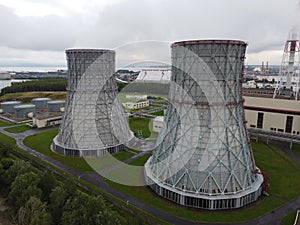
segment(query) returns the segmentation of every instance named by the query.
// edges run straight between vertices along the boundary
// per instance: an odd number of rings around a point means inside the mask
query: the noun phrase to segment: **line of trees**
[[[99,196],[94,196],[83,192],[79,190],[73,181],[69,179],[62,181],[56,178],[51,172],[38,170],[29,163],[23,160],[12,157],[6,147],[0,144],[0,194],[5,198],[5,202],[8,207],[7,212],[15,223],[19,225],[79,225],[83,224],[88,225],[95,225],[144,224],[141,220],[130,215],[123,213]]]
[[[67,79],[65,78],[44,78],[46,79],[34,80],[19,82],[13,82],[11,86],[3,88],[0,95],[1,96],[5,94],[12,93],[22,92],[41,91],[65,91],[67,86]]]
[[[10,93],[26,92],[39,91],[66,91],[67,83],[67,79],[65,78],[44,78],[44,79],[19,82],[13,82],[10,86],[6,87],[1,90],[0,96]],[[127,84],[121,82],[117,82],[118,89],[119,93]]]

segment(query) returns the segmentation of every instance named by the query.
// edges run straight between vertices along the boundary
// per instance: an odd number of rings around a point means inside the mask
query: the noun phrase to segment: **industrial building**
[[[47,114],[49,113],[43,114],[40,113],[33,117],[33,127],[39,128],[43,128],[53,126],[60,125],[62,121],[62,114],[60,113],[57,115],[49,114],[51,115]]]
[[[48,101],[47,105],[49,113],[50,112],[63,112],[64,110],[65,101],[63,100],[56,100],[54,101]]]
[[[111,50],[85,49],[72,49],[66,50],[68,70],[68,79],[67,96],[62,123],[60,127],[59,134],[53,139],[52,149],[61,154],[80,157],[88,156],[93,157],[103,156],[109,153],[114,153],[126,149],[134,140],[134,135],[130,130],[125,117],[122,106],[118,96],[118,90],[115,79],[115,52]]]
[[[11,78],[11,77],[10,73],[2,71],[0,71],[0,80],[10,80]]]
[[[158,116],[154,118],[153,121],[153,125],[152,125],[153,127],[152,128],[154,132],[159,133],[162,127],[163,127],[164,121],[163,122],[164,118],[163,116]]]
[[[6,113],[13,114],[15,112],[14,107],[19,105],[22,103],[19,101],[8,101],[6,102],[2,102],[1,105],[2,113]]]
[[[256,201],[262,192],[264,178],[255,164],[248,134],[246,129],[243,105],[241,81],[245,55],[246,42],[232,40],[201,40],[197,41],[185,41],[172,44],[172,74],[169,95],[169,105],[164,120],[164,125],[160,133],[152,155],[145,164],[145,176],[146,182],[156,194],[181,205],[212,210],[238,208]]]
[[[35,98],[33,99],[32,100],[32,104],[33,104],[35,105],[37,109],[42,108],[47,108],[47,104],[49,100],[50,101],[52,100],[49,98]]]
[[[20,118],[33,118],[35,116],[36,110],[36,106],[32,104],[26,104],[28,105],[23,104],[25,105],[20,105],[14,106],[14,114],[15,118],[19,119]]]
[[[247,128],[254,128],[270,132],[274,132],[283,134],[296,135],[300,136],[300,101],[298,101],[287,99],[277,99],[262,97],[256,97],[244,96],[245,102],[245,115],[247,122]]]
[[[123,103],[124,107],[128,109],[141,109],[149,106],[149,100],[145,99],[143,99],[135,101],[133,100]]]

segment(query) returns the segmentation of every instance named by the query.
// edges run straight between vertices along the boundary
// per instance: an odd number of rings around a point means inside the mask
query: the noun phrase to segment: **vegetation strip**
[[[15,140],[13,143],[11,140],[7,143],[11,143],[10,144],[6,146],[9,147],[16,154],[17,154],[23,158],[31,161],[35,164],[34,165],[48,170],[53,172],[59,176],[65,178],[65,179],[70,178],[72,178],[75,182],[77,186],[82,188],[87,191],[94,194],[103,196],[105,199],[124,210],[137,215],[150,223],[153,224],[153,222],[156,224],[170,224],[157,218],[131,205],[129,205],[125,202],[106,192],[105,192],[91,184],[88,183],[83,180],[79,179],[71,174],[56,167],[36,157],[35,157],[23,150],[12,146],[15,146]],[[0,133],[0,135],[7,136],[5,134]],[[6,136],[9,138],[7,139],[10,139],[10,137]]]

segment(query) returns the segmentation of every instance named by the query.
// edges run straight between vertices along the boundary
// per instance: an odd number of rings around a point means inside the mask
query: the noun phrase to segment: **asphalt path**
[[[102,190],[115,196],[122,200],[126,203],[130,204],[160,219],[168,222],[172,224],[181,225],[196,225],[215,224],[213,223],[193,222],[177,217],[159,209],[153,207],[139,200],[127,195],[124,193],[112,188],[106,183],[104,178],[96,172],[81,172],[74,170],[59,162],[28,147],[24,145],[23,140],[28,136],[38,133],[43,132],[48,130],[42,130],[32,129],[22,133],[13,134],[5,131],[3,127],[0,127],[0,132],[1,132],[15,139],[18,147],[23,149],[33,155],[40,158],[45,161],[81,179],[94,185]],[[281,225],[281,219],[291,212],[295,211],[300,208],[300,195],[297,198],[270,212],[257,219],[246,222],[233,224],[240,225]],[[286,145],[279,142],[275,144],[280,147],[284,152],[292,158],[300,165],[300,159],[290,151]],[[149,152],[149,148],[144,152],[140,153],[140,157],[141,156]],[[138,157],[134,156],[126,161],[128,162],[137,158]],[[216,223],[219,225],[226,225],[223,223]],[[147,145],[144,141],[141,145]],[[150,147],[153,144],[149,144]]]

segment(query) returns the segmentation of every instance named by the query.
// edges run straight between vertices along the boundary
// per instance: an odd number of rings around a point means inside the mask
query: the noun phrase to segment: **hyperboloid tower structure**
[[[124,149],[132,142],[134,137],[128,126],[118,95],[117,87],[114,76],[115,70],[115,52],[111,50],[79,49],[66,50],[68,69],[68,76],[67,99],[65,105],[65,111],[59,133],[54,139],[52,146],[53,150],[59,153],[72,156],[99,156],[120,151]]]
[[[164,126],[161,131],[152,156],[145,165],[145,172],[146,182],[158,195],[182,205],[214,210],[218,209],[239,208],[256,200],[261,195],[263,179],[255,165],[248,135],[246,130],[241,85],[246,46],[247,44],[241,41],[227,40],[200,40],[198,41],[185,41],[172,44],[172,72],[169,95],[169,104],[164,121]]]
[[[286,41],[283,54],[282,61],[279,74],[279,79],[275,88],[273,98],[283,93],[284,97],[293,98],[297,100],[299,96],[300,80],[300,38],[299,31],[295,28],[290,31],[290,32]]]

